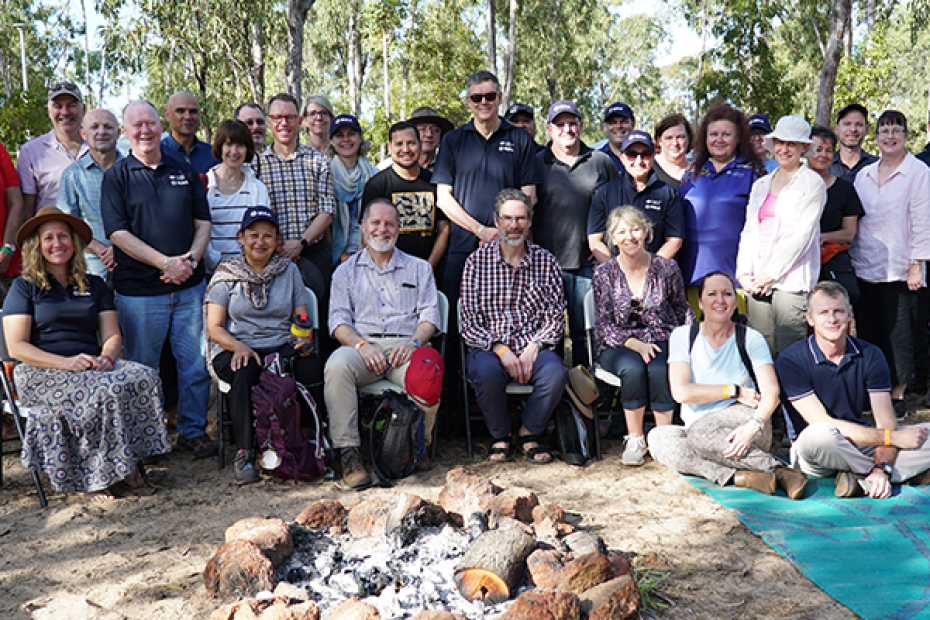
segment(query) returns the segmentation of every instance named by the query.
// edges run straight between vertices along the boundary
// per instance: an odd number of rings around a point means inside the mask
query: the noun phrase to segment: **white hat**
[[[797,116],[784,116],[778,120],[774,130],[763,137],[763,146],[771,153],[774,147],[773,140],[776,138],[784,142],[795,142],[809,145],[807,150],[801,155],[805,157],[812,155],[813,153],[811,146],[814,143],[810,137],[811,127],[804,119]]]

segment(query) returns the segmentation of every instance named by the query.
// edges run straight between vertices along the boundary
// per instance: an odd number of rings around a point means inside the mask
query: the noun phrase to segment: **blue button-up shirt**
[[[186,151],[183,146],[170,133],[161,141],[162,151],[170,156],[177,158],[193,166],[199,174],[205,174],[212,168],[220,162],[215,159],[212,154],[212,147],[209,143],[198,140],[196,140],[190,151]]]
[[[88,151],[62,172],[56,206],[62,211],[80,218],[90,226],[94,240],[105,246],[112,245],[106,236],[100,206],[102,185],[104,172]],[[88,272],[107,280],[109,271],[97,255],[88,250],[84,252]],[[122,159],[123,155],[117,151],[117,157],[114,163]]]

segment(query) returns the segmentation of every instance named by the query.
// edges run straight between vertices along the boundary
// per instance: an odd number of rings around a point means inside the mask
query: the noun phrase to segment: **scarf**
[[[336,220],[341,223],[341,244],[333,243],[334,247],[344,248],[347,243],[350,219],[358,219],[358,205],[365,185],[372,175],[372,167],[366,157],[359,155],[355,168],[349,171],[338,155],[332,158],[330,166],[333,180],[334,196],[337,202]]]

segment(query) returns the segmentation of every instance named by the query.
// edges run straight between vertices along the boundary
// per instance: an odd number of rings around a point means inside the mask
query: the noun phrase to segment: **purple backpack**
[[[323,430],[323,424],[314,400],[307,390],[293,379],[283,375],[280,359],[276,353],[265,358],[265,368],[257,385],[253,387],[251,397],[256,439],[260,461],[266,473],[286,480],[312,480],[320,476],[331,462],[332,452]],[[315,428],[313,439],[304,438],[301,427],[301,409],[302,405],[311,412]]]

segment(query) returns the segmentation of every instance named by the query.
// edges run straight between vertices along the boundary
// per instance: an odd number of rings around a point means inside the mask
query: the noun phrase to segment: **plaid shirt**
[[[500,342],[519,355],[527,345],[536,341],[555,347],[562,339],[564,330],[564,303],[562,273],[557,260],[550,252],[531,242],[526,242],[526,253],[516,268],[502,257],[499,242],[480,247],[468,257],[463,272],[461,290],[461,330],[463,339],[470,348],[490,350],[493,343]]]
[[[288,160],[282,159],[270,145],[258,154],[252,164],[256,175],[267,187],[272,208],[278,216],[281,233],[286,241],[299,239],[317,215],[324,213],[335,214],[335,204],[331,171],[326,158],[321,152],[301,144]]]

